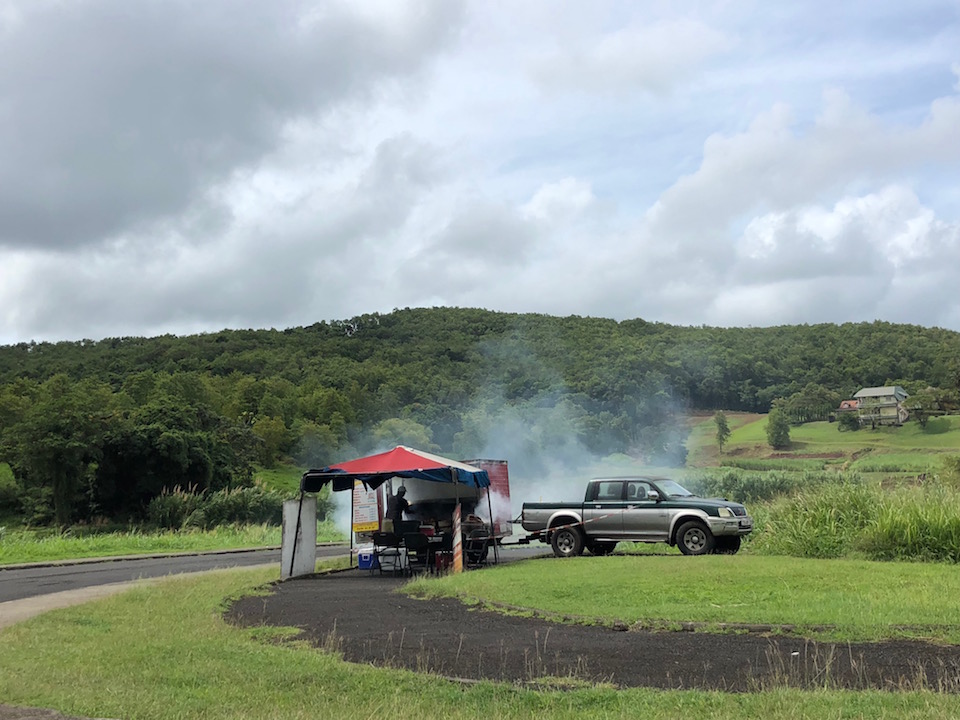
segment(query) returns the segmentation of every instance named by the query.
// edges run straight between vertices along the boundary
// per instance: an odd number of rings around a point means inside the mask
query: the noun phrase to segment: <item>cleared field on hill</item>
[[[766,415],[727,413],[731,434],[721,455],[718,451],[715,438],[716,428],[712,416],[695,418],[687,446],[689,451],[688,466],[700,467],[728,465],[750,470],[809,470],[833,467],[868,473],[922,473],[936,471],[944,454],[960,453],[960,416],[949,416],[931,419],[925,428],[912,421],[900,427],[865,428],[858,431],[840,431],[837,423],[815,422],[790,427],[790,447],[784,450],[773,450],[766,440]]]

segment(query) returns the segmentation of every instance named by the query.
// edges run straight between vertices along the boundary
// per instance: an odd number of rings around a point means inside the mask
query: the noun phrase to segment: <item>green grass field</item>
[[[83,606],[54,611],[0,631],[0,701],[17,705],[52,708],[83,716],[139,719],[378,718],[399,716],[471,720],[484,716],[498,720],[660,718],[953,718],[960,714],[960,697],[921,689],[909,692],[802,691],[783,687],[755,693],[738,693],[578,687],[565,691],[539,691],[486,682],[463,685],[405,671],[346,664],[335,654],[289,640],[296,630],[272,628],[236,629],[220,619],[228,598],[253,593],[277,575],[270,570],[212,572],[201,577],[172,579]],[[532,573],[540,580],[541,605],[570,604],[568,585],[583,573],[585,562],[553,563],[554,573],[538,568]],[[505,565],[436,584],[451,589],[459,582],[488,584],[492,596],[505,597],[493,588],[506,588],[515,577]],[[634,592],[623,596],[607,585],[596,599],[581,595],[579,610],[595,613],[607,602],[623,615],[638,602]],[[673,560],[691,573],[740,574],[739,558],[708,558],[706,563]],[[811,571],[788,561],[776,579],[798,587]],[[729,583],[719,596],[729,606],[717,616],[732,617],[744,600],[734,597]],[[637,568],[617,572],[622,593],[638,579]],[[844,563],[845,575],[861,576],[867,570]],[[945,609],[957,615],[953,591]],[[755,593],[750,600],[767,602]]]
[[[872,641],[909,637],[960,644],[960,574],[947,564],[888,563],[847,560],[820,560],[742,555],[686,558],[671,554],[641,555],[572,558],[559,563],[552,558],[502,566],[496,573],[478,572],[414,582],[409,587],[415,594],[452,596],[468,600],[492,601],[554,613],[635,623],[641,621],[667,625],[684,622],[797,625],[806,635],[841,641]],[[831,631],[815,632],[809,628],[822,625],[834,626]]]
[[[854,469],[864,473],[919,474],[937,471],[943,454],[960,453],[960,415],[930,419],[925,429],[915,422],[908,422],[900,427],[867,428],[856,431],[840,431],[837,423],[815,422],[790,427],[790,448],[776,451],[769,447],[766,436],[766,416],[727,413],[728,421],[732,432],[722,454],[718,452],[715,439],[715,426],[712,417],[695,417],[687,445],[689,467],[703,467],[723,465],[752,470]]]
[[[254,480],[267,488],[281,492],[293,497],[299,495],[300,480],[305,468],[288,465],[282,465],[272,468],[258,468],[254,474]]]

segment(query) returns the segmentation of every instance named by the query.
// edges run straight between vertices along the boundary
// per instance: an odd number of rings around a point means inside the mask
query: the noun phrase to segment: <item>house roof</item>
[[[884,397],[895,396],[901,399],[908,397],[908,393],[900,386],[887,386],[881,387],[864,388],[855,393],[854,398],[879,397]]]
[[[859,400],[843,400],[838,408],[842,410],[847,409],[857,409],[859,405]]]

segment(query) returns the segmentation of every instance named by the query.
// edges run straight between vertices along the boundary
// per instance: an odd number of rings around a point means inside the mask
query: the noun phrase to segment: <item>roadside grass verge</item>
[[[732,694],[696,691],[622,690],[578,686],[566,691],[539,691],[485,682],[463,685],[405,671],[346,664],[336,653],[315,649],[294,640],[294,628],[234,628],[220,618],[228,598],[261,592],[262,585],[276,577],[275,570],[233,570],[165,581],[82,606],[52,612],[0,631],[0,699],[11,704],[51,708],[84,716],[141,719],[192,718],[374,718],[399,716],[473,720],[480,717],[516,720],[547,716],[553,720],[702,717],[721,718],[826,718],[849,717],[949,718],[960,712],[960,697],[923,690],[901,693],[774,688],[763,692]],[[578,562],[551,562],[553,573],[534,563],[532,574],[541,580],[540,596],[551,600],[581,569]],[[464,575],[456,580],[487,577],[502,588],[508,567]],[[588,603],[591,612],[613,597],[608,588],[601,597]],[[606,559],[625,563],[629,558],[598,558],[602,566]],[[657,558],[635,558],[638,563]]]
[[[423,597],[450,596],[470,602],[494,602],[521,608],[537,609],[558,615],[663,626],[685,622],[794,626],[804,636],[837,641],[878,641],[906,637],[960,644],[960,573],[938,564],[886,563],[851,560],[820,560],[742,555],[692,558],[660,555],[615,556],[533,560],[499,567],[496,573],[474,572],[432,580],[417,580],[406,586],[409,592]]]
[[[134,528],[124,531],[106,533],[75,528],[62,532],[46,529],[21,529],[0,531],[0,565],[7,564],[157,553],[189,552],[279,546],[281,542],[281,527],[262,524],[258,525],[222,525],[206,530],[195,529],[156,531]],[[318,542],[336,542],[344,540],[342,533],[337,530],[332,521],[318,522]]]

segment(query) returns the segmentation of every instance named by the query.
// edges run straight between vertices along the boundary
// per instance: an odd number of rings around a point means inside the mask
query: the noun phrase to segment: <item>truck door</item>
[[[654,489],[649,482],[639,480],[627,480],[625,490],[626,500],[624,504],[623,519],[623,539],[636,540],[665,541],[669,533],[669,516],[667,510],[654,500],[649,499],[649,491]]]
[[[624,480],[602,480],[591,484],[588,497],[584,501],[583,509],[584,531],[589,538],[599,538],[620,539],[623,535],[622,515],[625,507],[624,499]]]

